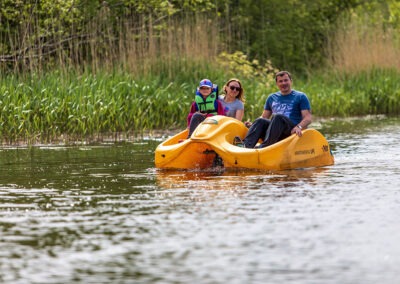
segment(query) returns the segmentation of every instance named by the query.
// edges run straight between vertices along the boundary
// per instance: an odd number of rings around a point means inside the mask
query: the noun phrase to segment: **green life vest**
[[[196,105],[198,110],[202,113],[210,113],[212,114],[217,115],[217,94],[214,92],[211,93],[211,94],[206,97],[206,99],[205,100],[201,94],[196,94],[195,99]]]

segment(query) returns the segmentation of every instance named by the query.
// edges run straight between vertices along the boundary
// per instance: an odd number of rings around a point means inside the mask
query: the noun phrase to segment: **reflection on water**
[[[400,227],[398,220],[400,209],[400,148],[396,146],[400,138],[400,120],[381,118],[371,120],[356,119],[327,121],[317,126],[327,137],[331,144],[335,158],[335,165],[330,167],[271,172],[231,170],[193,171],[161,171],[154,168],[154,150],[159,141],[145,140],[141,143],[71,147],[2,148],[0,154],[0,283],[308,283],[399,283]]]
[[[234,170],[236,169],[224,171],[219,169],[206,171],[183,171],[161,170],[156,170],[157,185],[162,188],[169,189],[175,189],[190,188],[193,186],[206,190],[239,190],[258,189],[258,186],[268,184],[271,188],[275,186],[279,188],[284,187],[297,186],[297,182],[305,182],[313,184],[315,175],[320,175],[328,171],[328,168],[313,168],[311,169],[289,170],[276,172],[270,171]]]

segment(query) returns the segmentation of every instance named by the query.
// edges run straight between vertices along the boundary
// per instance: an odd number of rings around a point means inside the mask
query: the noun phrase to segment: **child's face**
[[[211,95],[212,89],[209,87],[204,86],[199,88],[199,93],[200,91],[201,95],[205,97],[209,95],[210,93]]]

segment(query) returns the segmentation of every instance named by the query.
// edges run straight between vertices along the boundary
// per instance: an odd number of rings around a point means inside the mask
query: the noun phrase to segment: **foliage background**
[[[186,117],[198,80],[208,78],[222,86],[231,76],[242,79],[246,95],[245,118],[251,120],[260,115],[262,105],[269,93],[275,90],[273,75],[277,70],[289,70],[294,76],[295,87],[307,93],[313,106],[313,113],[323,117],[375,114],[399,115],[400,111],[400,2],[395,0],[182,0],[110,0],[102,1],[80,0],[5,0],[0,2],[0,128],[3,143],[14,143],[21,140],[32,142],[51,142],[67,136],[73,139],[90,139],[104,135],[137,134],[144,130],[180,128],[185,126]]]
[[[11,69],[20,71],[35,70],[63,65],[85,68],[97,69],[105,64],[110,67],[121,65],[134,71],[143,66],[140,61],[158,56],[167,57],[211,57],[223,52],[232,53],[239,50],[252,59],[257,59],[260,63],[269,60],[277,69],[288,69],[295,73],[306,74],[315,68],[326,65],[329,58],[328,47],[334,35],[350,23],[359,27],[373,27],[379,32],[388,32],[395,42],[398,43],[397,33],[400,23],[400,3],[395,0],[290,0],[286,1],[270,0],[116,0],[99,1],[79,0],[38,0],[34,1],[12,0],[3,0],[0,4],[0,51],[3,71]],[[127,61],[132,55],[136,58],[135,62]]]

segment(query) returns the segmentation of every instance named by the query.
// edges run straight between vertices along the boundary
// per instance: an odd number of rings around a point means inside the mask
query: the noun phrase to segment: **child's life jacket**
[[[212,92],[204,99],[200,92],[199,93],[199,89],[196,90],[195,100],[196,106],[196,110],[201,112],[202,113],[208,113],[217,115],[217,111],[218,105],[217,101],[218,99],[218,86],[215,84],[213,84]]]

